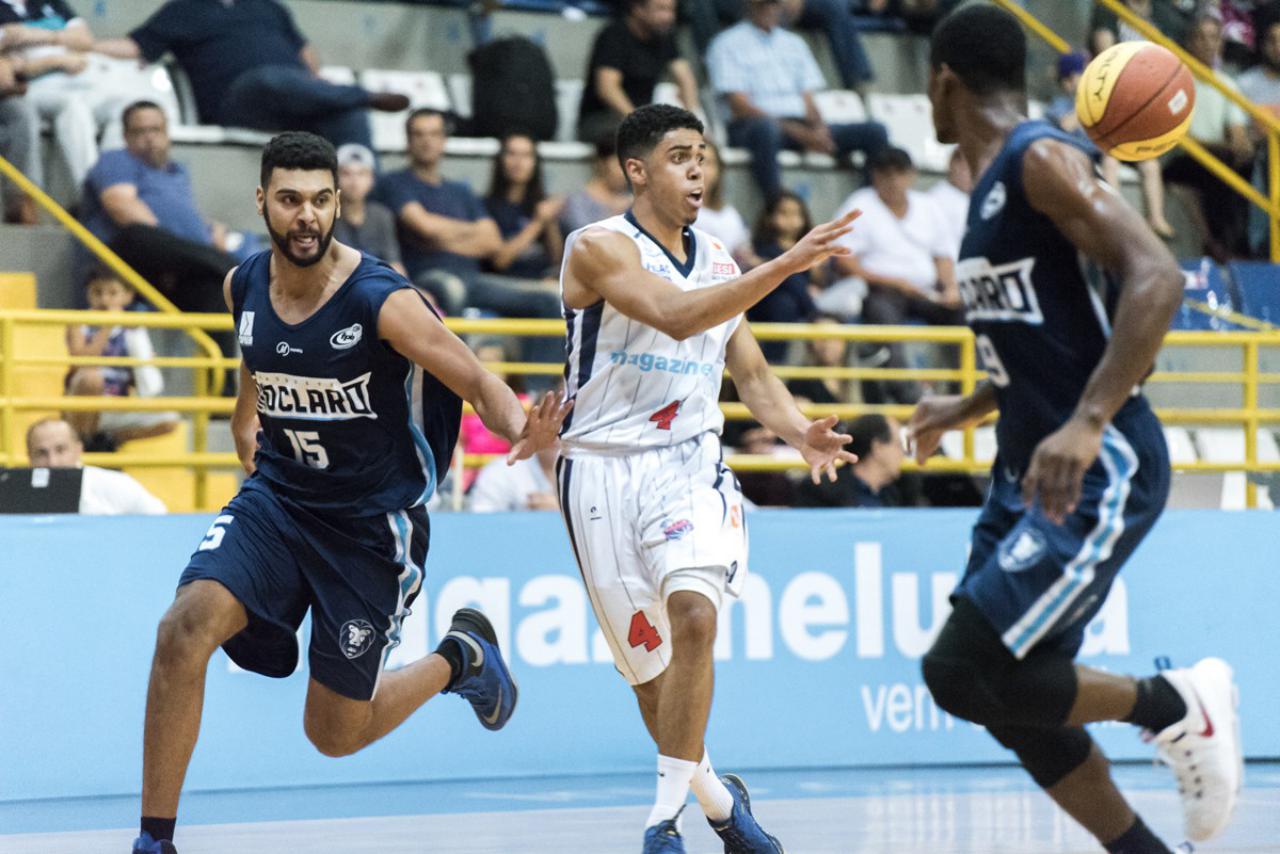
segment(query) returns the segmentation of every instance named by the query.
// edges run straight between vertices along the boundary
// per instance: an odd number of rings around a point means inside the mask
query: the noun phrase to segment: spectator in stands
[[[815,59],[803,39],[779,25],[783,11],[780,0],[748,0],[748,19],[721,33],[712,41],[707,58],[712,86],[720,100],[728,129],[729,143],[752,151],[752,172],[765,198],[770,198],[782,188],[777,154],[782,149],[815,151],[843,159],[858,149],[872,156],[887,143],[886,129],[876,121],[828,126],[819,115],[812,94],[827,87]]]
[[[559,451],[557,445],[539,451],[533,456],[509,466],[504,458],[495,459],[484,466],[477,475],[468,494],[468,508],[475,512],[559,511],[556,487],[555,464]]]
[[[811,217],[803,198],[785,189],[774,196],[760,214],[753,235],[753,250],[763,262],[779,257],[793,246],[813,227]],[[753,322],[798,323],[808,322],[817,312],[812,293],[824,282],[824,268],[817,267],[792,275],[747,311],[747,318]],[[762,341],[761,348],[770,363],[779,364],[785,362],[790,341]]]
[[[13,66],[18,78],[28,84],[25,96],[40,118],[49,122],[74,184],[79,185],[97,158],[97,137],[100,126],[117,119],[115,96],[99,87],[93,75],[85,74],[88,64],[86,54],[94,46],[94,37],[84,19],[77,15],[64,0],[42,0],[38,2],[14,2],[0,3],[0,50]]]
[[[876,508],[901,506],[902,502],[895,485],[900,476],[905,455],[901,437],[901,428],[897,420],[877,413],[858,417],[846,430],[853,438],[848,448],[859,457],[858,462],[838,468],[836,482],[824,481],[816,485],[806,479],[798,486],[795,504],[799,507],[847,507]]]
[[[704,197],[695,226],[721,241],[729,250],[743,271],[749,270],[761,263],[752,246],[751,233],[737,208],[723,199],[723,167],[720,150],[713,142],[707,142],[702,171],[704,180]]]
[[[1180,42],[1184,39],[1197,9],[1197,0],[1121,0],[1133,13],[1152,24],[1166,36]],[[1094,57],[1118,42],[1145,40],[1146,36],[1100,4],[1095,4],[1090,24],[1089,48]]]
[[[338,148],[336,153],[339,167],[338,184],[340,195],[340,216],[334,227],[334,239],[380,259],[402,274],[408,276],[401,259],[400,249],[396,234],[396,219],[390,210],[382,204],[369,198],[375,182],[375,159],[371,150],[357,143],[348,143]]]
[[[947,242],[951,249],[952,261],[958,260],[960,247],[967,224],[968,213],[973,183],[971,171],[967,160],[957,146],[951,153],[945,178],[936,182],[925,194],[934,204],[941,216],[941,223],[947,234]]]
[[[1205,252],[1221,262],[1244,252],[1244,232],[1247,213],[1245,200],[1186,152],[1178,151],[1164,163],[1165,182],[1183,187],[1193,195],[1197,203],[1189,208],[1204,220],[1199,224],[1201,233],[1206,235]],[[1249,136],[1247,114],[1212,85],[1196,79],[1196,105],[1192,116],[1189,135],[1229,166],[1248,176],[1251,170],[1253,149]],[[1222,23],[1212,15],[1201,15],[1193,23],[1186,40],[1186,48],[1191,55],[1210,68],[1218,67],[1222,45]],[[1229,88],[1239,90],[1234,81],[1220,70],[1216,79]]]
[[[961,0],[854,0],[854,10],[859,14],[901,20],[910,32],[927,35],[937,21],[958,4]]]
[[[39,117],[32,102],[25,98],[27,84],[19,78],[13,61],[0,53],[0,154],[37,185],[43,185],[43,175],[39,144],[40,124]],[[7,179],[3,184],[3,213],[5,223],[34,224],[36,220],[35,203]]]
[[[826,37],[844,87],[862,93],[875,77],[859,36],[856,21],[851,13],[849,0],[782,0],[784,19],[791,25]],[[689,20],[699,54],[705,55],[714,36],[722,27],[738,23],[744,16],[744,0],[690,0],[682,10],[682,14]]]
[[[513,133],[502,139],[500,150],[494,161],[490,187],[484,203],[489,215],[496,222],[502,238],[501,247],[486,261],[486,268],[492,272],[529,281],[549,281],[548,287],[554,290],[564,243],[558,219],[564,205],[564,198],[546,194],[542,162],[533,139],[524,133]]]
[[[1240,76],[1237,81],[1243,95],[1280,120],[1280,20],[1262,19],[1259,28],[1258,55],[1259,64]],[[1249,247],[1254,257],[1266,257],[1269,243],[1269,220],[1266,214],[1255,206],[1249,205]],[[1252,136],[1258,151],[1253,174],[1253,184],[1263,195],[1267,195],[1268,163],[1268,148],[1262,143],[1265,138],[1264,131],[1255,120],[1251,125]]]
[[[515,360],[514,343],[511,338],[491,337],[479,337],[469,343],[478,359],[502,378],[522,402],[529,403],[530,397],[526,392],[523,375],[505,375],[490,366]],[[458,445],[461,452],[467,455],[490,454],[506,454],[510,449],[510,443],[487,429],[481,419],[473,412],[463,413],[460,425]],[[477,474],[473,468],[464,472],[462,486],[464,491],[470,487]]]
[[[668,72],[678,87],[680,100],[685,109],[697,112],[699,108],[697,82],[691,66],[679,54],[675,39],[675,0],[627,0],[625,16],[606,25],[598,34],[591,52],[578,120],[578,138],[590,142],[615,131],[622,119],[637,107],[651,103],[656,85]]]
[[[912,319],[945,326],[963,324],[950,232],[936,207],[923,194],[912,189],[918,176],[908,152],[897,148],[885,148],[870,163],[872,186],[854,192],[839,209],[837,217],[854,208],[862,210],[857,229],[844,239],[852,254],[834,259],[839,272],[866,282],[867,292],[862,305],[862,320],[872,324],[899,324]],[[920,396],[919,384],[908,382],[874,382],[864,385],[864,398],[871,402],[914,403]],[[887,367],[908,368],[901,343],[887,347]]]
[[[372,147],[367,109],[398,112],[409,107],[408,97],[393,93],[372,93],[360,87],[330,83],[319,76],[320,62],[285,6],[275,0],[169,0],[126,37],[98,42],[95,49],[108,55],[154,62],[170,51],[191,82],[201,123],[266,130],[306,130],[322,135],[337,145],[353,142]]]
[[[164,435],[176,429],[179,416],[170,412],[113,411],[70,411],[65,417],[79,435],[89,440],[92,450],[113,450],[117,445],[135,439]],[[156,397],[163,392],[163,376],[153,364],[138,367],[92,366],[73,368],[66,377],[67,394],[79,396],[127,397],[133,391],[140,397]],[[150,359],[156,355],[146,328],[117,326],[108,328],[83,325],[67,327],[67,348],[70,356],[99,356]],[[97,311],[124,311],[134,302],[134,290],[109,270],[99,269],[92,274],[87,286],[89,309]]]
[[[828,404],[849,403],[854,401],[854,387],[851,380],[831,377],[817,378],[794,378],[787,381],[787,387],[798,401],[816,404]],[[848,366],[849,345],[847,340],[839,338],[814,338],[806,342],[806,365],[812,367],[843,368]],[[838,319],[830,315],[814,315],[811,321],[817,327],[835,328],[845,326]]]
[[[622,213],[631,205],[632,197],[627,180],[616,156],[616,145],[612,135],[596,140],[592,176],[581,189],[566,196],[560,219],[562,232],[566,235],[582,227]]]
[[[26,437],[27,454],[32,467],[59,468],[82,468],[83,473],[79,511],[83,514],[104,515],[139,514],[156,515],[167,513],[165,505],[133,478],[122,472],[84,465],[81,458],[84,446],[72,426],[65,420],[50,418],[38,421],[29,428]]]
[[[469,288],[479,272],[481,260],[493,255],[501,246],[500,232],[480,200],[465,183],[444,179],[441,169],[449,129],[445,114],[434,109],[417,109],[406,120],[409,167],[380,176],[373,195],[396,215],[403,262],[416,286],[431,293],[447,315],[458,315],[468,305]]]
[[[196,206],[187,167],[171,159],[166,113],[155,103],[141,100],[128,106],[122,113],[126,148],[104,152],[85,180],[81,202],[81,218],[89,229],[182,310],[220,313],[226,311],[223,289],[224,276],[237,262],[226,250],[226,227],[206,221]],[[230,332],[215,335],[225,355],[235,355]]]

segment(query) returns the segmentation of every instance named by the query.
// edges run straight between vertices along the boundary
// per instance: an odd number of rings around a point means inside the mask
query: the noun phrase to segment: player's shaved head
[[[963,6],[946,16],[936,27],[931,38],[930,62],[934,71],[939,71],[945,65],[976,95],[987,95],[1000,92],[1025,90],[1026,38],[1020,24],[1013,15],[989,3],[981,2]]]

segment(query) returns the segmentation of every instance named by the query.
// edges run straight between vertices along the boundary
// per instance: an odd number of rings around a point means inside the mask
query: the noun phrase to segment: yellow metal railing
[[[16,427],[19,413],[39,411],[175,411],[193,414],[193,451],[179,454],[85,454],[85,461],[96,465],[143,467],[189,466],[196,475],[196,506],[207,510],[207,473],[212,469],[238,469],[239,463],[234,454],[208,452],[208,421],[211,415],[229,415],[235,407],[232,398],[201,395],[152,398],[115,398],[17,394],[16,378],[22,369],[98,365],[139,365],[140,359],[17,353],[13,347],[19,328],[32,326],[107,325],[220,330],[231,329],[230,316],[205,314],[156,314],[56,311],[0,311],[0,465],[16,465],[25,460],[24,438]],[[1176,470],[1191,472],[1280,472],[1280,462],[1259,462],[1257,436],[1260,425],[1280,425],[1280,407],[1260,407],[1260,389],[1280,385],[1280,372],[1263,372],[1261,360],[1264,350],[1274,349],[1280,362],[1280,331],[1169,333],[1166,348],[1213,348],[1240,352],[1240,370],[1161,371],[1148,378],[1154,388],[1169,383],[1238,388],[1240,407],[1177,406],[1156,409],[1166,425],[1237,426],[1245,431],[1244,459],[1236,461],[1175,463]],[[835,339],[851,342],[901,342],[938,345],[958,350],[957,368],[920,370],[859,367],[821,368],[777,365],[775,372],[782,377],[816,377],[855,380],[912,380],[950,382],[968,394],[986,374],[978,369],[972,333],[966,328],[823,325],[755,324],[752,330],[764,341]],[[519,337],[564,335],[561,320],[448,320],[449,327],[459,334],[490,334]],[[847,404],[802,406],[810,418],[834,414],[845,419],[873,412],[890,415],[905,422],[913,411],[910,405]],[[927,472],[984,472],[991,460],[976,457],[974,428],[965,431],[960,458],[935,458],[922,468]],[[162,357],[145,361],[149,365],[191,368],[198,375],[237,366],[236,360],[201,355],[190,357]],[[727,461],[739,471],[767,471],[800,468],[803,464],[794,460],[738,454]],[[562,372],[560,363],[489,363],[488,368],[507,375],[550,376]],[[723,403],[722,407],[728,420],[750,420],[750,413],[742,403]],[[492,456],[459,454],[457,465],[471,469],[492,460]],[[1256,507],[1256,488],[1248,484],[1247,504]]]
[[[1268,148],[1268,175],[1266,196],[1261,193],[1233,169],[1208,151],[1188,134],[1178,144],[1229,187],[1266,213],[1270,221],[1270,261],[1280,263],[1280,122],[1273,116],[1221,81],[1214,70],[1198,61],[1149,22],[1139,16],[1118,0],[1095,0],[1149,40],[1170,50],[1187,65],[1195,76],[1211,85],[1250,115],[1265,134]],[[1060,53],[1068,53],[1073,49],[1066,41],[1014,0],[993,0],[997,4],[1017,17],[1024,26]]]
[[[160,311],[167,314],[181,314],[175,305],[51,197],[6,159],[0,155],[0,172],[41,207],[104,264],[126,282],[140,295]],[[196,346],[212,358],[218,357],[220,352],[216,344],[204,330],[198,327],[184,325],[176,328],[185,328]],[[223,372],[215,371],[196,377],[197,388],[219,394],[223,389],[225,378]]]

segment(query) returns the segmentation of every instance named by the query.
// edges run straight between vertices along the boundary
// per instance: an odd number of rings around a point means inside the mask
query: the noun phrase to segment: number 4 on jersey
[[[670,431],[672,423],[679,413],[680,407],[683,401],[677,400],[663,407],[652,414],[648,420],[656,423],[657,429]]]
[[[646,651],[651,652],[661,645],[663,641],[658,631],[648,620],[643,610],[634,612],[628,634],[628,642],[633,649],[643,645]]]

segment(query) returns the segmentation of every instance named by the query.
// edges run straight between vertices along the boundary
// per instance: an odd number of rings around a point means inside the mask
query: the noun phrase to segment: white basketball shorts
[[[701,592],[719,609],[724,593],[737,597],[747,571],[747,541],[741,495],[735,475],[725,466],[718,435],[707,433],[672,447],[615,455],[573,451],[557,463],[561,507],[573,547],[596,617],[611,648],[618,669],[631,685],[646,683],[661,674],[670,660],[670,630],[665,600],[677,590]]]

